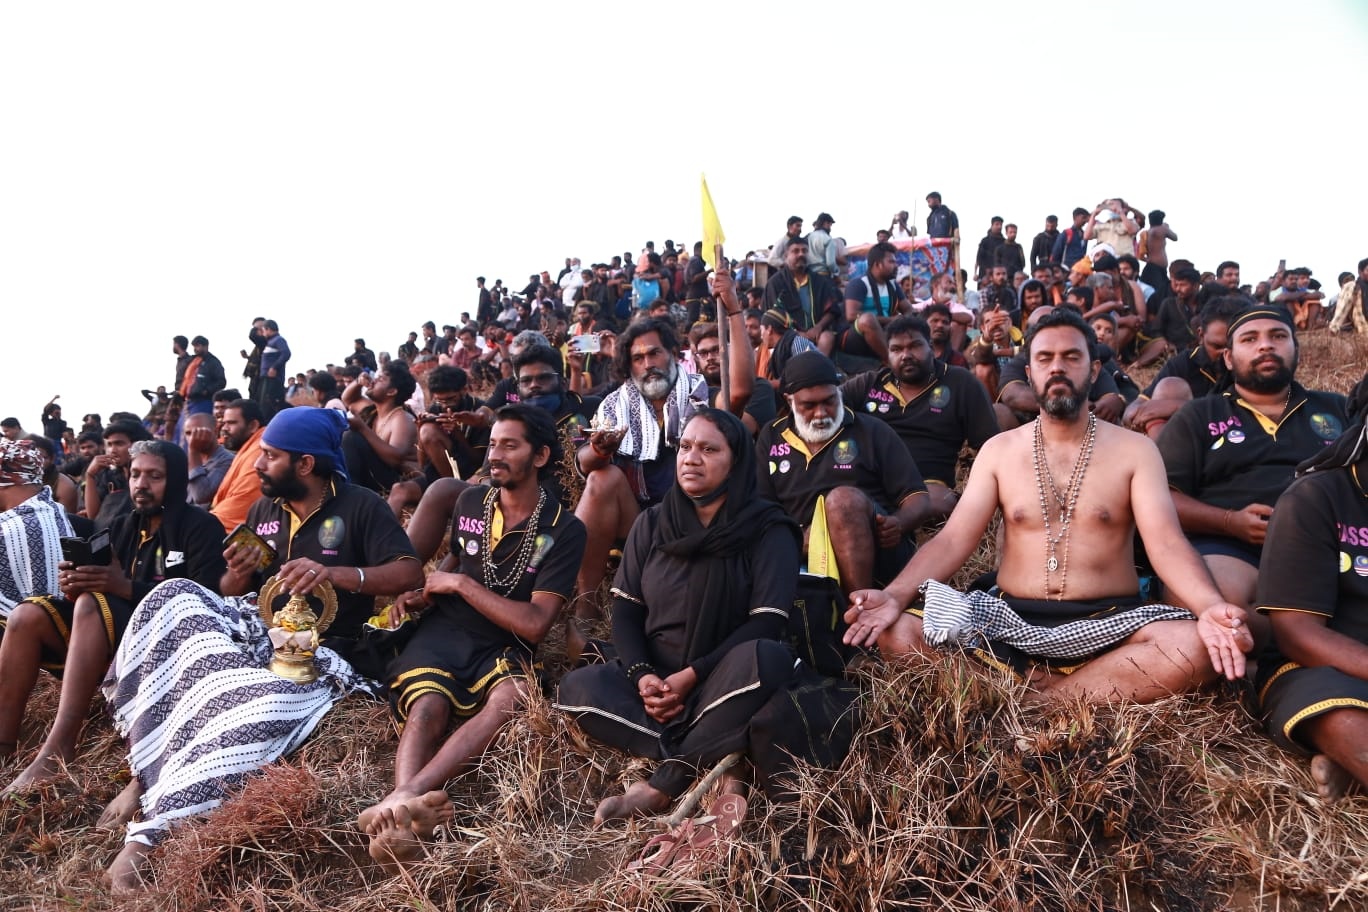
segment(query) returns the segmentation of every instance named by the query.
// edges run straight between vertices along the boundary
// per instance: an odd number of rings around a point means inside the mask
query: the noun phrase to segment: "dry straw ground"
[[[401,878],[388,879],[366,863],[364,844],[351,821],[386,791],[396,740],[383,706],[351,699],[334,710],[302,752],[249,782],[242,795],[203,821],[182,827],[155,857],[159,880],[132,908],[251,910],[489,909],[534,910],[692,909],[931,910],[1291,910],[1368,908],[1368,800],[1357,796],[1329,809],[1318,803],[1304,763],[1273,748],[1246,710],[1247,692],[1237,687],[1145,707],[1041,713],[1020,708],[1014,684],[950,655],[932,667],[868,669],[864,722],[852,754],[839,771],[805,771],[801,802],[776,806],[757,796],[739,842],[720,868],[687,880],[647,879],[623,869],[658,825],[647,821],[595,830],[589,825],[596,800],[640,774],[643,764],[591,744],[540,698],[505,733],[478,768],[449,787],[458,813],[426,859]],[[79,757],[60,781],[28,801],[0,806],[0,908],[110,909],[99,876],[122,840],[93,826],[100,809],[127,781],[119,744],[98,706]],[[1314,334],[1305,339],[1301,378],[1310,385],[1344,391],[1363,374],[1368,345]],[[42,683],[19,754],[0,774],[10,778],[33,751],[56,703],[53,682]],[[991,542],[986,540],[969,573],[992,562]],[[561,647],[550,642],[546,655],[554,674]]]

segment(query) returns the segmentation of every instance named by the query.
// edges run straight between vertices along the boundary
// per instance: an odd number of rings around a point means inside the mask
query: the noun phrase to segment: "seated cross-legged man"
[[[930,645],[963,645],[991,664],[1008,667],[1030,682],[1040,700],[1147,701],[1200,686],[1222,674],[1233,679],[1245,674],[1245,653],[1253,647],[1244,609],[1225,602],[1196,552],[1181,535],[1171,500],[1165,496],[1163,461],[1147,439],[1098,420],[1085,406],[1088,388],[1099,372],[1092,331],[1077,313],[1061,307],[1039,320],[1027,340],[1029,380],[1042,406],[1037,422],[990,438],[977,457],[963,496],[942,531],[922,547],[888,589],[853,593],[846,642],[880,648],[884,655],[925,655]],[[964,596],[944,584],[974,552],[998,509],[1004,518],[1001,559],[996,578],[998,593],[972,592]],[[1137,528],[1159,576],[1193,611],[1142,603],[1133,557],[1133,537]]]
[[[110,535],[109,561],[87,566],[62,561],[59,572],[60,594],[35,595],[13,609],[0,648],[0,744],[14,741],[41,667],[62,677],[61,695],[52,729],[31,764],[6,788],[7,793],[22,790],[52,779],[73,756],[92,701],[136,604],[157,584],[168,578],[186,578],[216,590],[224,570],[221,525],[210,513],[187,502],[188,471],[186,454],[178,447],[166,441],[142,441],[132,444],[129,482],[133,511],[116,519]]]
[[[893,580],[914,549],[913,534],[929,516],[932,508],[920,472],[897,433],[877,417],[845,407],[834,363],[819,352],[807,352],[793,357],[785,367],[782,388],[791,414],[768,425],[756,439],[760,497],[777,502],[805,530],[810,544],[811,530],[820,503],[842,589],[848,592]],[[814,568],[814,555],[808,547],[808,568]]]
[[[392,868],[414,857],[435,826],[452,815],[444,785],[483,752],[525,697],[537,649],[571,592],[582,557],[585,537],[583,525],[548,489],[546,483],[560,461],[560,444],[554,420],[548,410],[525,403],[501,407],[491,430],[488,465],[491,485],[467,487],[456,501],[450,552],[422,589],[402,596],[392,610],[391,623],[398,624],[405,614],[421,615],[411,639],[386,671],[392,708],[404,726],[395,762],[395,787],[386,798],[361,814],[357,823],[371,838],[371,857]],[[463,720],[452,734],[447,732],[453,715]]]
[[[1271,619],[1275,643],[1261,656],[1256,691],[1269,734],[1282,747],[1311,758],[1311,772],[1323,800],[1335,802],[1352,781],[1368,787],[1368,440],[1363,417],[1368,413],[1368,377],[1351,393],[1349,411],[1358,420],[1335,444],[1298,468],[1298,477],[1278,500],[1269,526],[1260,566],[1257,607]]]

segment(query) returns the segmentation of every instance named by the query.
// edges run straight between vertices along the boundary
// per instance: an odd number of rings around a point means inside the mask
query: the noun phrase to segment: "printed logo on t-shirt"
[[[478,540],[471,538],[465,545],[465,550],[468,555],[475,556],[478,551]]]
[[[949,404],[951,397],[950,389],[943,385],[939,385],[932,390],[929,400],[930,406],[934,409],[942,409]]]
[[[1368,556],[1361,555],[1354,558],[1354,570],[1360,577],[1368,577]]]
[[[318,535],[319,544],[326,549],[335,549],[342,542],[345,532],[345,524],[339,516],[330,516],[322,522]]]
[[[542,533],[535,536],[533,553],[526,569],[527,573],[535,573],[542,560],[551,549],[554,544],[554,538],[548,534]]]
[[[779,472],[782,474],[788,473],[791,469],[791,463],[789,459],[784,459],[779,463],[778,468]]]
[[[853,464],[858,456],[858,449],[854,440],[846,439],[838,442],[833,451],[833,462],[837,468],[847,468]]]
[[[1337,417],[1328,413],[1315,413],[1310,416],[1310,424],[1314,433],[1323,440],[1329,442],[1336,440],[1342,433],[1342,425]]]
[[[1350,556],[1344,552],[1339,552],[1339,573],[1347,573],[1351,569],[1352,563]]]
[[[1368,526],[1356,526],[1336,523],[1340,543],[1354,546],[1368,546]]]
[[[1237,428],[1236,429],[1232,429],[1227,433],[1226,438],[1230,443],[1237,444],[1241,443],[1246,439],[1243,431]]]
[[[1233,416],[1226,420],[1215,422],[1209,422],[1208,427],[1210,435],[1215,438],[1219,438],[1229,429],[1233,427],[1242,427],[1241,423],[1238,417]]]
[[[866,410],[871,413],[874,413],[879,407],[879,403],[872,400],[866,403]],[[887,408],[886,403],[883,407],[886,411]]]

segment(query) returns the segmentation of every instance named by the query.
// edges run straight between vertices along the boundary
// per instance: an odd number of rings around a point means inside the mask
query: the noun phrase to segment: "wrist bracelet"
[[[354,592],[358,594],[361,593],[365,583],[365,576],[364,569],[360,567],[355,567],[359,578],[358,583]]]
[[[634,683],[646,675],[656,673],[653,665],[645,662],[639,662],[629,667],[626,671],[627,677]]]

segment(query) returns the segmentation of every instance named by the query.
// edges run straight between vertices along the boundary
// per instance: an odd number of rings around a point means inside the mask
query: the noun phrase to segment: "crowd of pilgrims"
[[[232,389],[208,339],[176,337],[174,384],[144,393],[152,409],[67,426],[54,397],[36,435],[7,418],[0,447],[0,756],[17,765],[5,799],[41,791],[74,757],[90,705],[101,693],[128,744],[132,781],[99,820],[127,831],[108,876],[119,891],[146,885],[153,851],[174,825],[227,801],[246,775],[295,750],[349,693],[387,700],[401,727],[391,790],[357,818],[378,864],[401,868],[453,813],[444,786],[477,759],[536,687],[598,741],[657,762],[650,776],[600,801],[595,821],[664,812],[722,759],[736,757],[708,811],[653,842],[639,863],[656,868],[696,862],[742,826],[751,789],[784,801],[792,762],[837,763],[859,720],[858,667],[964,647],[976,660],[1013,670],[1042,700],[1150,700],[1225,678],[1252,680],[1273,740],[1307,756],[1323,796],[1368,779],[1368,627],[1368,495],[1360,480],[1368,383],[1347,397],[1297,384],[1298,332],[1364,333],[1368,259],[1328,301],[1304,269],[1280,268],[1251,288],[1231,260],[1206,273],[1166,252],[1178,237],[1163,216],[1113,199],[1048,222],[1027,253],[995,217],[970,269],[921,276],[907,264],[916,231],[900,211],[870,246],[848,247],[823,212],[806,235],[797,216],[775,244],[715,269],[702,245],[664,248],[532,276],[518,293],[478,278],[475,317],[411,332],[393,357],[358,340],[339,364],[290,375],[288,345],[274,320],[253,320],[240,389]],[[998,514],[1004,564],[961,593],[946,587]],[[37,749],[19,740],[30,696],[42,673],[61,677],[60,703]],[[324,600],[335,595],[336,613],[323,634],[270,621],[292,594]],[[537,647],[559,623],[570,671],[549,681]],[[932,193],[926,230],[933,239],[958,235],[958,217]],[[311,659],[317,677],[294,681],[271,670],[282,652]],[[1163,363],[1143,390],[1127,374]],[[1106,657],[1122,655],[1140,672],[1124,674]],[[262,611],[257,596],[270,580],[276,599]]]

